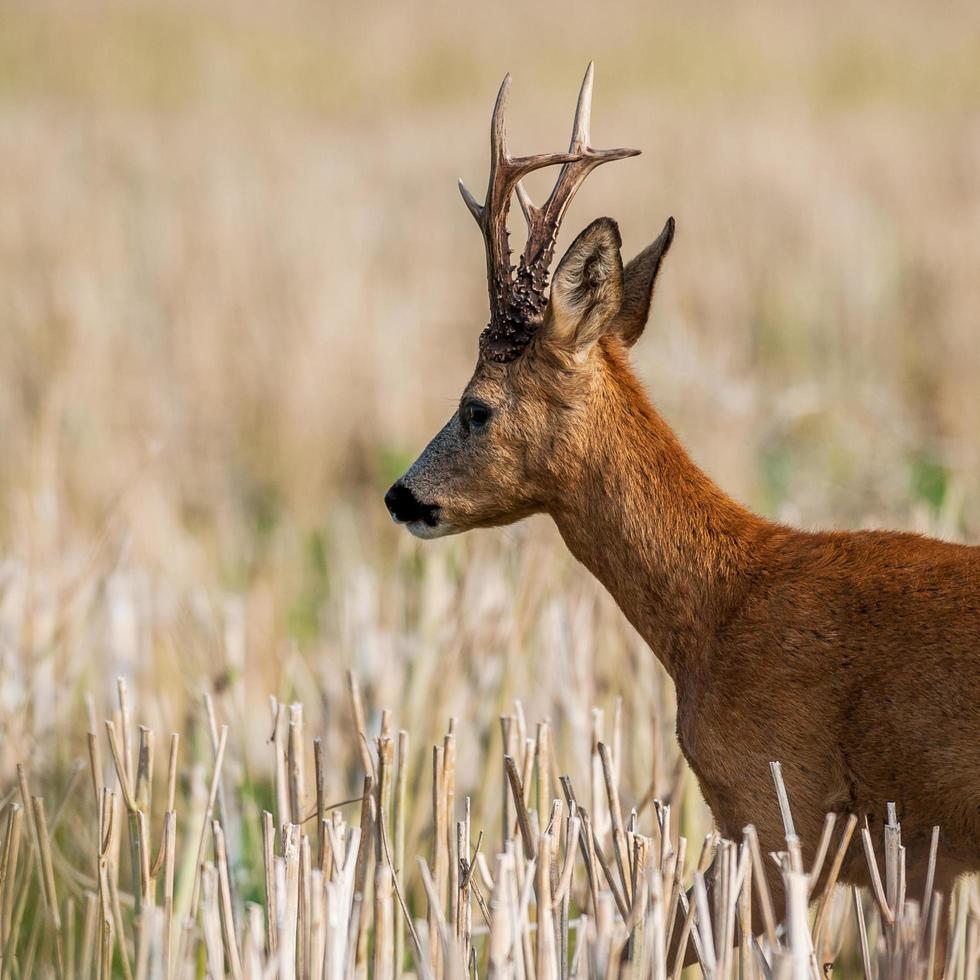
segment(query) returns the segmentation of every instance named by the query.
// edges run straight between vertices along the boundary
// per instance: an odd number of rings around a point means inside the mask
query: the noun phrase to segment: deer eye
[[[464,429],[468,431],[472,429],[479,430],[486,426],[492,414],[491,408],[482,402],[476,401],[467,401],[462,406],[460,412],[460,419]]]

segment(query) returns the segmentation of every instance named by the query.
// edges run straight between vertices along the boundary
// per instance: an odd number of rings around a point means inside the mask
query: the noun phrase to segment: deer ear
[[[615,325],[625,345],[630,348],[639,338],[647,322],[656,280],[660,268],[673,240],[675,223],[671,216],[667,221],[659,237],[626,265],[624,272],[624,284],[622,305]]]
[[[623,297],[623,267],[620,253],[621,239],[616,222],[609,218],[599,218],[582,231],[564,255],[552,279],[545,333],[547,341],[571,351],[579,351],[589,346],[597,340],[620,308]]]

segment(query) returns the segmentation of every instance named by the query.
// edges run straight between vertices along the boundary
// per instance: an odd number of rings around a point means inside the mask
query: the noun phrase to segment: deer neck
[[[730,499],[692,461],[666,423],[660,418],[624,361],[613,355],[607,362],[608,376],[595,392],[583,463],[563,488],[563,497],[551,514],[570,550],[603,584],[676,681],[689,669],[695,669],[715,628],[739,602],[745,587],[749,555],[763,522]]]

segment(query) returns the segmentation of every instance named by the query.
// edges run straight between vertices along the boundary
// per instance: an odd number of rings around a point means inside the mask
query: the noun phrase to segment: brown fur
[[[522,358],[505,365],[482,360],[463,394],[494,408],[485,432],[464,432],[456,415],[402,480],[419,499],[439,505],[441,534],[511,522],[536,511],[550,514],[572,553],[603,583],[677,684],[677,737],[722,833],[737,839],[748,822],[756,823],[763,850],[783,849],[783,829],[767,763],[781,761],[805,860],[810,861],[828,810],[867,818],[877,843],[887,801],[896,802],[907,856],[909,896],[921,896],[932,825],[941,826],[937,887],[948,895],[956,874],[980,868],[980,549],[892,531],[806,533],[757,517],[728,497],[694,464],[646,396],[628,365],[627,347],[638,337],[647,316],[653,282],[671,235],[625,268],[602,258],[620,242],[613,223],[601,218],[575,241],[555,276],[546,323]],[[866,865],[859,844],[852,845],[843,878],[866,884]],[[623,282],[568,281],[567,270],[600,268]],[[623,299],[596,331],[596,308],[612,294]],[[770,886],[780,895],[779,874],[769,866]],[[582,291],[595,290],[594,304]]]

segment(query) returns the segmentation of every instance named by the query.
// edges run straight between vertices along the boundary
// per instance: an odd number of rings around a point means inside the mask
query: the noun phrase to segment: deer
[[[957,877],[980,867],[980,548],[898,531],[803,531],[760,517],[727,495],[689,456],[630,367],[629,354],[646,327],[656,283],[676,232],[673,217],[650,245],[624,264],[617,222],[600,216],[576,236],[548,280],[560,224],[577,188],[597,166],[637,155],[633,149],[594,150],[589,139],[594,67],[590,64],[581,88],[568,152],[511,156],[504,128],[511,76],[501,84],[491,118],[489,187],[481,205],[460,181],[459,190],[485,241],[490,317],[480,336],[476,367],[452,416],[383,498],[393,520],[422,540],[508,524],[539,513],[550,516],[571,554],[599,580],[665,668],[676,688],[676,737],[721,835],[734,839],[752,822],[764,851],[783,850],[785,828],[770,779],[770,761],[779,760],[806,866],[810,867],[826,814],[854,815],[879,838],[887,804],[895,803],[906,853],[907,894],[918,897],[930,884],[948,897]],[[869,867],[855,834],[839,874],[842,882],[868,886]],[[515,267],[512,263],[506,221],[516,193],[529,233]],[[561,167],[552,191],[539,208],[521,183],[534,170]],[[784,894],[779,868],[765,860],[769,888],[779,902]],[[941,827],[934,868],[929,868],[933,826]]]

